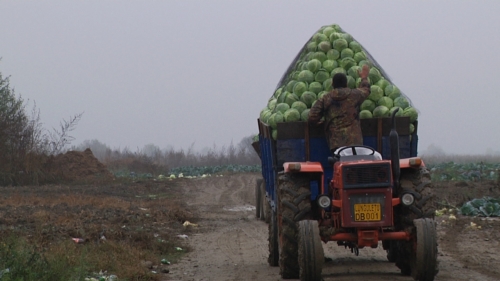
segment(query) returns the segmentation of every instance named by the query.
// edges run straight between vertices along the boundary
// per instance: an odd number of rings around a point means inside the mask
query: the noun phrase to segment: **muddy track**
[[[281,280],[278,267],[270,267],[267,263],[267,226],[263,221],[255,219],[254,198],[254,189],[258,174],[245,173],[183,181],[185,199],[199,226],[191,231],[188,240],[192,250],[180,263],[171,266],[168,280],[214,280],[257,280],[261,281],[274,280]],[[500,280],[500,271],[497,267],[500,255],[490,247],[498,247],[498,234],[485,233],[487,227],[494,233],[498,233],[500,222],[486,222],[482,232],[471,230],[462,230],[469,220],[454,224],[438,224],[440,271],[435,280]],[[398,269],[394,264],[387,261],[385,251],[380,247],[376,249],[361,249],[358,257],[335,243],[323,244],[326,257],[332,258],[332,261],[325,263],[322,274],[325,281],[332,280],[412,280],[411,277],[401,275]]]

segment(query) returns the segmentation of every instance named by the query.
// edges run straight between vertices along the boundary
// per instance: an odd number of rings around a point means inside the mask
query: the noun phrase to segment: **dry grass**
[[[183,254],[174,247],[187,248],[176,235],[185,231],[181,224],[187,220],[192,220],[192,216],[180,200],[181,190],[172,182],[144,181],[146,182],[125,182],[102,186],[89,185],[83,186],[64,186],[60,185],[44,186],[5,187],[0,198],[0,237],[16,237],[18,244],[33,248],[56,270],[63,270],[67,267],[77,268],[85,272],[105,270],[127,280],[157,280],[159,276],[151,273],[151,270],[141,265],[141,261],[148,260],[161,267],[160,259],[166,258],[173,262]],[[85,243],[77,244],[71,238],[83,238]],[[0,255],[0,268],[3,260]]]

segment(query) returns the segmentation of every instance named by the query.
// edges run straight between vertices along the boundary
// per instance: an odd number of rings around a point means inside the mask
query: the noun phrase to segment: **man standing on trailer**
[[[357,89],[351,89],[347,87],[347,76],[342,73],[338,73],[333,76],[332,82],[333,90],[326,94],[313,105],[310,110],[308,120],[310,124],[316,125],[325,123],[325,133],[331,153],[340,147],[354,145],[363,145],[363,140],[359,117],[360,106],[370,93],[370,84],[367,79],[369,72],[369,66],[365,64],[359,73],[362,81]],[[324,121],[320,120],[324,116]]]

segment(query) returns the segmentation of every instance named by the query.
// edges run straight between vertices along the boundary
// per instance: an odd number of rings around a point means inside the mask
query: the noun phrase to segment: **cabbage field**
[[[500,173],[500,163],[471,162],[469,163],[445,162],[446,163],[426,164],[431,173],[431,177],[432,181],[436,182],[443,181],[470,181],[493,180],[499,180]]]
[[[396,115],[410,117],[410,122],[414,123],[418,117],[418,111],[412,106],[411,102],[396,85],[392,83],[387,74],[363,46],[348,33],[341,29],[339,25],[335,24],[321,27],[306,43],[284,74],[266,105],[260,112],[260,120],[272,127],[272,136],[276,140],[277,132],[277,123],[282,122],[307,121],[309,110],[316,101],[332,89],[332,78],[337,72],[346,74],[348,81],[348,87],[353,88],[358,87],[360,82],[359,71],[365,63],[370,66],[370,70],[368,79],[371,85],[371,92],[367,100],[360,107],[360,118],[372,118],[389,117],[392,112],[398,108],[400,109]],[[411,124],[410,131],[412,134],[415,126]]]

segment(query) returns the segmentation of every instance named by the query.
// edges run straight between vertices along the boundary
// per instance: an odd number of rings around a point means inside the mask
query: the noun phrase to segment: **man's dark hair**
[[[332,81],[332,85],[334,89],[339,88],[343,88],[347,87],[347,78],[345,74],[341,73],[336,73],[333,77]]]

